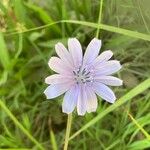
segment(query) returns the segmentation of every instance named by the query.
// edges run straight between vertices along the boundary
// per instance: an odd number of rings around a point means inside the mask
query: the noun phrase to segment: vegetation
[[[46,100],[43,92],[47,85],[44,83],[44,79],[52,73],[47,64],[49,58],[55,54],[54,46],[58,41],[67,44],[68,37],[77,37],[85,48],[91,39],[95,37],[99,30],[99,37],[103,42],[102,50],[111,49],[114,53],[114,58],[120,60],[124,68],[116,75],[124,81],[124,85],[121,87],[113,88],[118,98],[115,104],[111,105],[99,98],[99,105],[97,112],[88,114],[83,117],[77,116],[76,112],[73,113],[73,120],[71,132],[71,136],[69,142],[69,149],[74,150],[139,150],[150,149],[150,93],[149,89],[150,85],[150,8],[150,0],[130,0],[126,1],[118,0],[106,0],[102,1],[96,0],[45,0],[41,1],[35,0],[1,0],[0,3],[0,93],[0,149],[17,149],[22,150],[35,149],[58,150],[63,148],[67,119],[67,115],[62,113],[61,106],[63,96],[53,100]]]

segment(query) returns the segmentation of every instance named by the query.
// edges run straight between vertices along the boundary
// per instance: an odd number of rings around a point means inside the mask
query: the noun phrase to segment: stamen
[[[91,73],[89,72],[84,75],[86,76],[90,74]]]
[[[77,72],[73,71],[73,74],[76,75],[76,73]]]
[[[84,74],[86,72],[85,67],[82,72]]]
[[[84,68],[80,66],[78,70],[74,71],[73,70],[74,77],[75,75],[75,79],[78,85],[79,82],[80,83],[92,82],[93,80],[93,78],[90,71],[85,68]]]

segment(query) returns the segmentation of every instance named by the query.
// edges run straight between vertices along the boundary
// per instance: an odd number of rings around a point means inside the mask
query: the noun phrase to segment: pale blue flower
[[[63,112],[68,114],[72,112],[77,106],[77,111],[78,115],[84,115],[87,111],[88,113],[96,111],[98,104],[96,94],[106,101],[110,103],[115,103],[116,97],[114,93],[107,85],[114,86],[118,86],[122,85],[122,80],[112,76],[111,75],[121,69],[120,61],[114,60],[109,60],[113,54],[110,50],[105,51],[98,56],[101,46],[101,40],[94,38],[89,44],[85,52],[84,57],[81,46],[79,42],[76,38],[70,38],[68,41],[68,51],[62,43],[57,43],[55,47],[56,52],[59,57],[51,57],[48,64],[51,69],[57,73],[46,78],[45,81],[49,85],[44,92],[47,98],[48,99],[52,99],[61,95],[65,93],[63,101],[62,108]]]

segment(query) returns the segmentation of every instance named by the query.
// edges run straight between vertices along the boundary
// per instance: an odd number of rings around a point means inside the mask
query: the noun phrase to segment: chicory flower
[[[114,92],[107,86],[118,86],[122,85],[122,80],[111,75],[121,69],[120,61],[114,60],[110,60],[113,54],[110,50],[105,51],[98,55],[101,47],[101,40],[94,38],[88,45],[84,55],[79,41],[75,38],[69,38],[68,43],[68,49],[66,49],[62,43],[56,43],[55,48],[56,52],[59,57],[51,57],[48,63],[49,67],[58,74],[56,74],[49,76],[44,80],[49,85],[44,92],[47,98],[48,99],[52,99],[61,95],[65,93],[63,101],[62,108],[63,112],[68,114],[72,112],[77,106],[77,111],[78,115],[84,115],[87,111],[88,113],[96,111],[98,104],[96,95],[100,96],[103,99],[110,103],[114,103],[116,99]]]

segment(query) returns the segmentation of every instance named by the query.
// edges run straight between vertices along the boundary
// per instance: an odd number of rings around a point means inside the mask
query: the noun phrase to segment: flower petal
[[[66,78],[67,77],[59,74],[55,74],[50,76],[49,75],[46,79],[45,77],[45,83],[50,84],[59,84],[69,82],[70,81],[71,82],[75,81],[73,79],[73,77],[69,76]]]
[[[77,103],[77,111],[78,115],[82,115],[81,116],[85,115],[86,111],[86,104],[85,99],[86,101],[85,93],[83,85],[79,85],[79,93]]]
[[[115,60],[111,60],[109,61],[108,61],[102,64],[100,64],[96,66],[95,67],[96,73],[95,74],[96,76],[101,75],[110,75],[116,72],[121,69],[122,66],[121,66],[119,61]]]
[[[105,51],[98,56],[95,60],[93,65],[95,66],[98,65],[102,65],[100,64],[107,61],[113,56],[113,52],[110,50],[106,50],[108,51]]]
[[[62,43],[61,44],[60,42],[56,44],[55,47],[56,52],[59,57],[68,64],[72,66],[73,66],[72,58],[69,52]]]
[[[79,90],[76,84],[75,86],[73,86],[70,90],[66,92],[64,98],[62,106],[62,110],[63,112],[68,114],[72,112],[73,112],[74,109],[77,104],[77,102]]]
[[[108,85],[113,86],[120,86],[124,83],[123,82],[121,79],[111,76],[97,76],[96,78],[95,76],[95,81]]]
[[[47,87],[45,91],[44,92],[45,96],[46,94],[47,99],[51,99],[59,96],[66,92],[71,86],[71,84],[69,83],[65,83],[61,84],[53,84]]]
[[[99,40],[96,38],[94,38],[89,44],[87,47],[86,51],[85,52],[84,57],[83,64],[89,64],[94,61],[95,58],[97,57],[101,47],[101,40]]]
[[[48,63],[49,67],[54,71],[58,73],[66,74],[70,74],[73,73],[69,70],[72,69],[64,63],[60,58],[56,57],[51,57],[51,58]]]
[[[86,109],[88,113],[93,112],[95,112],[97,108],[98,104],[97,102],[97,98],[95,93],[92,88],[86,87],[86,90],[84,92],[86,95]]]
[[[108,87],[105,85],[101,83],[95,82],[95,84],[93,84],[93,88],[96,94],[98,95],[103,99],[109,102],[110,103],[114,103],[114,102],[116,99],[114,92]]]
[[[70,38],[68,41],[68,48],[70,52],[73,59],[74,65],[76,67],[77,67],[81,66],[82,62],[82,56],[83,58],[82,50],[81,46],[79,42],[76,38]]]

